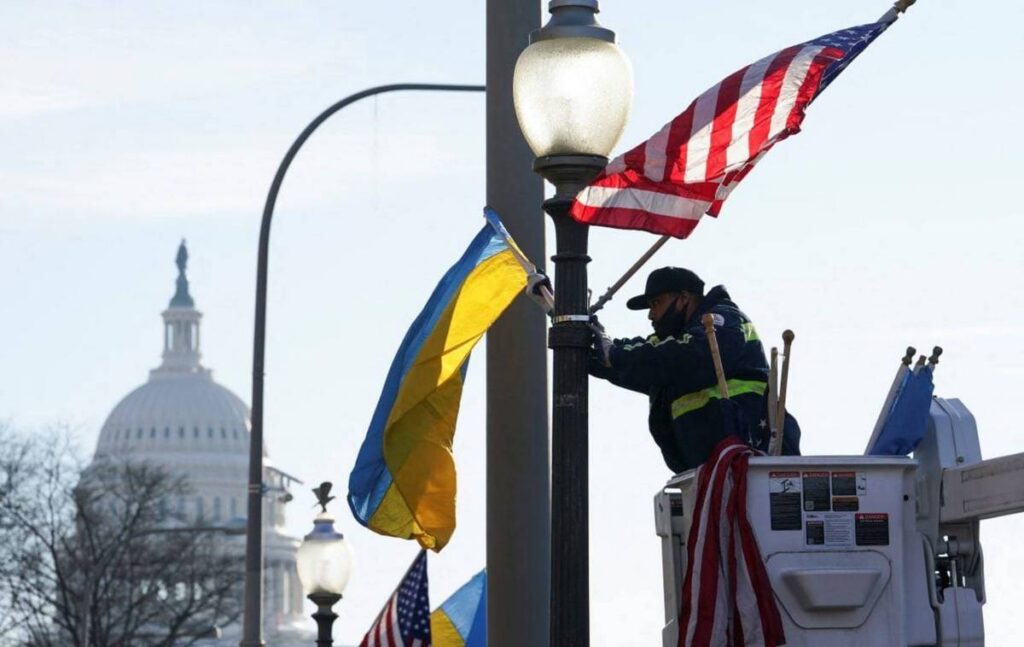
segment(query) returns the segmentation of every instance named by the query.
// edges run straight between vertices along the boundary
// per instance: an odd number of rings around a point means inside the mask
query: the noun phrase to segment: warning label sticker
[[[832,510],[836,512],[855,512],[859,510],[859,498],[856,496],[832,496]]]
[[[803,499],[803,510],[808,512],[831,511],[830,480],[830,472],[803,472],[802,477]]]
[[[812,519],[810,514],[808,516],[805,533],[806,541],[806,545],[824,545],[824,521],[816,518]]]
[[[855,533],[857,546],[874,545],[889,545],[889,515],[885,513],[857,513],[855,517]]]
[[[831,512],[833,513],[810,513],[805,515],[806,525],[806,545],[818,545],[828,547],[848,547],[854,544],[854,522],[852,514]]]
[[[784,493],[782,494],[793,493],[800,494],[802,490],[801,486],[800,473],[796,471],[790,472],[769,472],[769,493]]]
[[[770,514],[772,530],[798,530],[802,529],[801,508],[801,496],[802,486],[799,472],[769,472],[769,481]]]
[[[832,496],[855,496],[857,492],[856,483],[856,472],[831,472],[831,478]]]

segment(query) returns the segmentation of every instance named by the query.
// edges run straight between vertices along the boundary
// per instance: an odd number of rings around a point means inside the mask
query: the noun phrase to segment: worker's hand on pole
[[[613,341],[606,333],[604,328],[596,318],[592,316],[592,321],[588,325],[592,332],[592,342],[596,355],[603,365],[607,367],[611,367],[610,356],[610,352],[613,345]]]
[[[538,271],[528,275],[525,291],[528,297],[544,310],[545,314],[550,315],[554,309],[554,298],[551,283],[548,277],[543,273]]]

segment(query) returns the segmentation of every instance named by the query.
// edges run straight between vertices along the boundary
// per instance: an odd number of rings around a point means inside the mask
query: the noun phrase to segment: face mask
[[[652,323],[656,335],[661,339],[676,335],[682,331],[685,325],[687,319],[685,310],[677,298],[673,303],[672,307],[668,309],[658,321]]]

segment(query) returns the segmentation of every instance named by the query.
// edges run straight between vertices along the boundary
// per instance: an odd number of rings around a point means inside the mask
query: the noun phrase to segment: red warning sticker
[[[856,513],[855,518],[855,530],[856,542],[857,546],[874,545],[889,545],[889,515],[885,513]]]

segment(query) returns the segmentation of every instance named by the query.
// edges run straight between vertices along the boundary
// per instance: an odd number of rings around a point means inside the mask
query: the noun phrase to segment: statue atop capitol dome
[[[174,258],[178,271],[174,295],[163,313],[163,348],[161,365],[151,370],[147,381],[127,394],[111,411],[101,429],[92,463],[94,467],[108,461],[147,463],[187,480],[191,493],[173,502],[175,516],[190,526],[216,526],[229,532],[245,526],[249,434],[249,408],[243,400],[213,379],[211,370],[200,364],[200,328],[202,313],[196,309],[186,272],[189,254],[183,239]],[[295,554],[300,540],[285,533],[285,505],[290,498],[289,486],[300,481],[274,466],[265,457],[264,482],[266,494],[264,500],[264,614],[266,635],[278,645],[291,644],[291,638],[304,640],[310,626],[304,615],[304,601],[295,566]],[[225,548],[244,560],[244,537],[224,535]],[[239,628],[233,625],[224,630],[223,644],[238,643]]]

